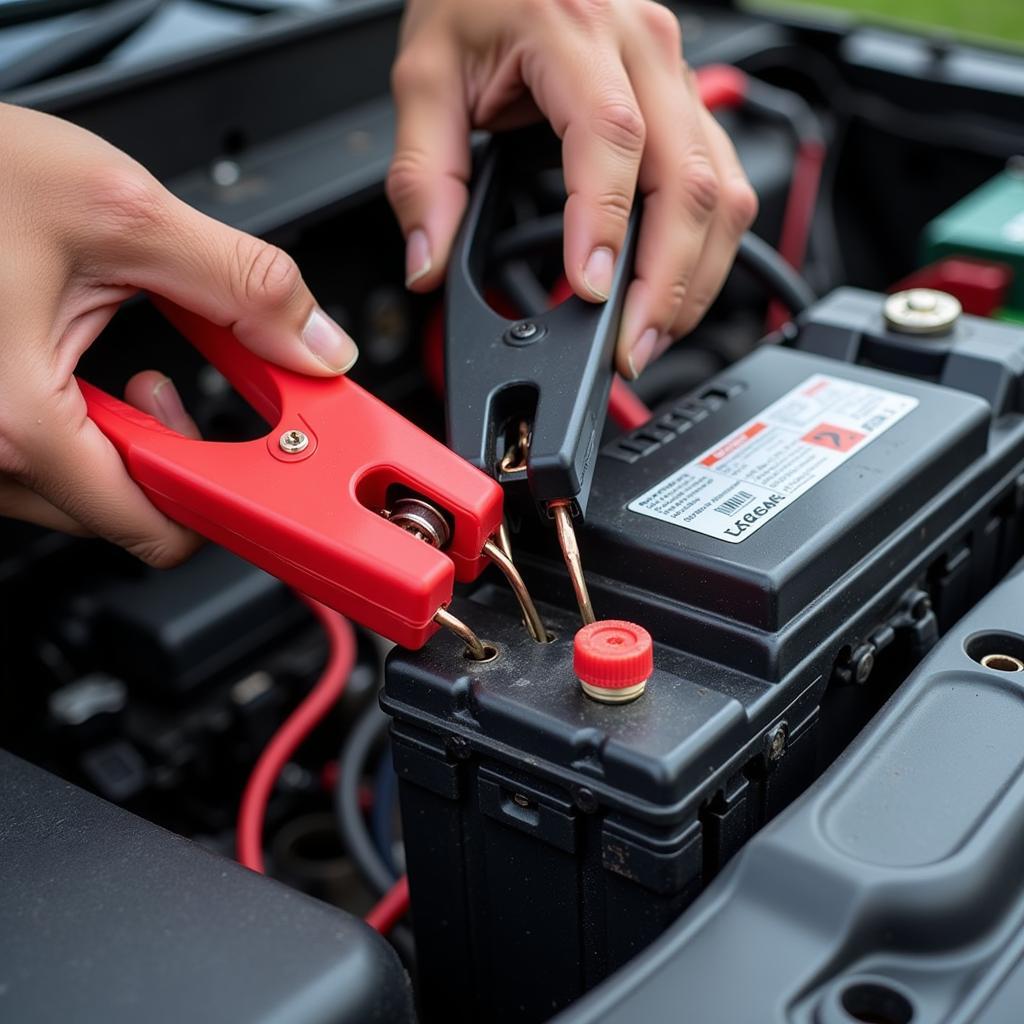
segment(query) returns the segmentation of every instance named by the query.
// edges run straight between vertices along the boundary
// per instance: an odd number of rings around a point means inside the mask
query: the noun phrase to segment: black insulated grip
[[[451,448],[504,485],[518,478],[500,470],[510,425],[522,417],[533,425],[526,475],[530,496],[541,506],[555,498],[571,498],[582,515],[587,506],[613,374],[613,359],[625,291],[631,278],[637,218],[634,210],[617,263],[609,300],[593,304],[574,296],[554,308],[522,320],[507,319],[492,308],[484,296],[484,273],[510,192],[530,174],[558,162],[558,139],[544,126],[494,137],[485,150],[467,213],[453,251],[447,282],[446,339],[447,428]]]

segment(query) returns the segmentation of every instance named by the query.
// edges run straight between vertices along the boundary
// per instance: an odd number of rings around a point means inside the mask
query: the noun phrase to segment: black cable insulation
[[[397,879],[380,855],[369,832],[359,801],[359,788],[372,752],[385,738],[390,721],[374,700],[354,724],[340,753],[338,765],[338,777],[335,790],[335,808],[339,831],[345,847],[368,886],[379,896],[390,889]]]
[[[737,253],[736,262],[743,266],[776,298],[784,304],[793,316],[797,316],[816,301],[816,295],[804,279],[781,256],[776,250],[748,231],[741,239]],[[495,238],[492,251],[497,264],[520,259],[530,253],[561,239],[563,228],[562,213],[556,213],[504,230]]]

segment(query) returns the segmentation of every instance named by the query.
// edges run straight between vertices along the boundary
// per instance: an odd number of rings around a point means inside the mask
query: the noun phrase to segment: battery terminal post
[[[395,525],[432,547],[442,549],[447,545],[451,537],[448,521],[436,506],[419,497],[405,497],[396,501],[392,507],[381,510],[381,515]],[[512,560],[507,532],[503,523],[496,540],[492,538],[485,542],[482,553],[492,561],[506,577],[519,603],[528,632],[536,642],[547,643],[550,638],[534,602],[522,577]],[[479,662],[492,660],[495,655],[493,649],[484,644],[470,627],[444,608],[435,613],[434,622],[454,633],[466,644],[466,655],[469,659]]]

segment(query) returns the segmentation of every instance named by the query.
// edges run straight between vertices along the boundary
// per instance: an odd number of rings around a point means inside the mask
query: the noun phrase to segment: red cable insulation
[[[695,72],[697,89],[703,103],[709,111],[724,107],[733,108],[741,106],[746,96],[748,79],[745,73],[736,67],[724,64],[716,64],[703,67]]]
[[[260,755],[248,779],[240,804],[236,835],[237,859],[245,866],[260,873],[265,873],[262,838],[267,806],[281,771],[301,744],[341,697],[356,659],[356,638],[351,625],[338,613],[315,601],[299,595],[316,617],[326,633],[329,644],[329,657],[321,676],[308,694],[274,734]]]
[[[617,373],[613,378],[609,399],[608,412],[614,423],[624,431],[631,431],[645,425],[651,419],[651,410]]]
[[[311,610],[325,631],[329,645],[328,661],[319,679],[306,697],[273,735],[257,761],[247,782],[241,801],[237,823],[236,842],[238,861],[255,872],[265,873],[262,841],[267,805],[282,770],[298,748],[342,696],[356,659],[357,647],[354,631],[346,619],[332,609],[298,594]],[[366,916],[366,922],[385,936],[409,909],[408,880],[404,875]]]
[[[827,153],[825,146],[817,140],[801,142],[798,147],[792,180],[787,198],[779,244],[779,253],[795,270],[802,270],[805,261],[808,242],[818,199],[821,178]],[[776,299],[769,306],[765,328],[770,332],[778,329],[792,317]]]
[[[408,912],[410,904],[408,878],[404,874],[365,916],[366,923],[383,935],[387,935],[398,922]]]

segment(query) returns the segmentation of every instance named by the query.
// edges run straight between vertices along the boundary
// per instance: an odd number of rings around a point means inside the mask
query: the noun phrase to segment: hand
[[[87,416],[85,403],[73,376],[77,361],[126,299],[141,289],[156,293],[232,330],[244,345],[279,364],[312,375],[331,375],[346,372],[356,360],[356,345],[315,303],[294,262],[278,249],[206,217],[176,199],[136,162],[90,133],[46,115],[0,104],[0,233],[6,250],[0,264],[0,513],[64,530],[107,537],[155,566],[172,565],[190,553],[199,540],[155,509],[128,475],[116,450]],[[129,381],[125,398],[182,434],[199,436],[172,383],[160,374],[148,370]]]
[[[388,179],[388,194],[407,239],[407,285],[421,292],[439,284],[466,201],[470,164],[468,138],[471,127],[501,129],[545,116],[561,139],[566,188],[564,264],[575,293],[593,302],[606,298],[637,187],[644,200],[634,279],[627,294],[616,358],[618,370],[633,379],[677,337],[695,328],[722,286],[742,234],[756,216],[757,202],[728,137],[699,100],[692,76],[682,61],[679,20],[660,4],[644,0],[408,0],[393,80],[398,116],[396,152]]]

